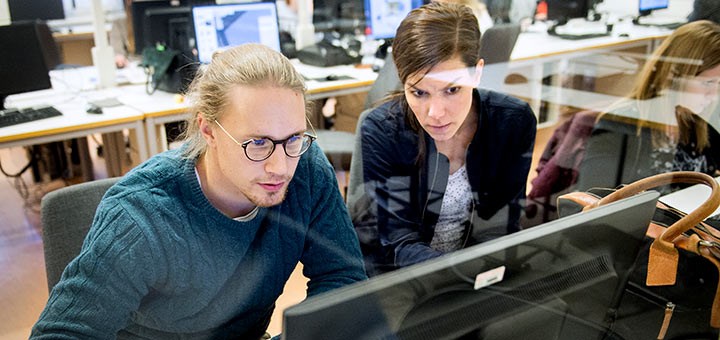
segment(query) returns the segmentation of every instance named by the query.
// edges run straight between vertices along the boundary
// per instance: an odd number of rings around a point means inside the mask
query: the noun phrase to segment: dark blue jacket
[[[362,144],[362,178],[364,193],[357,197],[349,197],[348,204],[365,258],[368,275],[374,275],[443,255],[429,247],[439,215],[449,173],[449,159],[438,152],[432,138],[425,133],[426,153],[422,166],[417,165],[419,135],[410,128],[399,105],[395,102],[388,102],[370,112],[363,122],[359,132]],[[529,106],[516,98],[486,90],[476,90],[473,99],[478,109],[479,118],[477,131],[467,151],[466,165],[473,194],[473,209],[465,237],[465,247],[519,230],[518,222],[532,156],[536,130],[536,118]]]

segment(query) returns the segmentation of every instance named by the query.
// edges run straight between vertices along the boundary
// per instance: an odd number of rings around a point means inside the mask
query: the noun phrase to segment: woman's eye
[[[458,87],[451,87],[446,90],[446,92],[449,94],[454,94],[458,92],[459,92],[460,88]]]
[[[413,90],[411,93],[416,97],[421,97],[425,95],[426,93],[425,91],[419,90]]]

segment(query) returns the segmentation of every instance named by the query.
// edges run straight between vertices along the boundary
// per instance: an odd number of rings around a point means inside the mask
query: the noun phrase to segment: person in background
[[[483,61],[479,55],[480,34],[477,20],[469,7],[453,3],[433,2],[412,11],[401,23],[393,43],[393,57],[403,88],[385,103],[369,112],[360,125],[358,137],[362,146],[362,173],[357,181],[351,180],[349,192],[362,192],[348,196],[348,204],[365,259],[367,272],[371,276],[423,261],[516,231],[531,160],[536,130],[535,115],[526,103],[503,94],[477,88],[481,80]]]
[[[115,53],[115,64],[117,68],[123,68],[129,64],[128,56],[130,43],[129,44],[127,26],[125,18],[118,18],[111,21],[111,28],[109,36],[109,42]]]
[[[720,24],[720,1],[716,0],[694,0],[692,12],[688,15],[688,21],[709,20]]]
[[[592,131],[579,172],[577,190],[585,190],[592,187],[614,187],[656,174],[679,170],[702,172],[711,175],[717,175],[720,164],[720,118],[714,113],[718,102],[720,76],[720,25],[706,20],[685,24],[674,31],[645,63],[629,97],[601,114]]]
[[[52,290],[47,305],[32,331],[31,339],[53,339],[69,335],[74,338],[139,338],[154,339],[177,338],[210,339],[220,338],[259,339],[264,336],[277,299],[298,262],[303,263],[303,274],[308,278],[307,295],[312,296],[365,279],[360,250],[332,168],[308,131],[304,80],[287,58],[263,45],[247,44],[215,54],[212,61],[192,82],[188,93],[192,112],[181,148],[157,155],[131,171],[107,192],[99,206],[91,228],[80,253],[66,268],[59,283]]]

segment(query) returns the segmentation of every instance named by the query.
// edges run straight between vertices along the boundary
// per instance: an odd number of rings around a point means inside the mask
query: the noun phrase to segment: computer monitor
[[[11,21],[16,22],[16,21],[33,20],[39,19],[43,20],[64,19],[65,17],[62,0],[7,0]]]
[[[639,0],[638,5],[638,9],[641,16],[650,14],[652,10],[664,9],[668,8],[669,4],[669,0]]]
[[[215,51],[247,43],[260,43],[270,47],[280,52],[280,39],[276,6],[275,2],[254,2],[252,3],[241,3],[217,5],[199,6],[193,7],[192,12],[193,25],[197,44],[198,58],[201,63],[209,63]]]
[[[191,11],[190,7],[183,6],[177,7],[169,7],[149,8],[145,10],[143,21],[143,30],[142,35],[144,40],[142,48],[150,47],[154,47],[159,44],[183,52],[189,53],[193,49],[191,20],[190,15]]]
[[[556,21],[562,23],[563,23],[570,19],[577,18],[585,18],[588,16],[588,12],[590,8],[590,0],[546,0],[547,6],[547,16],[548,20]]]
[[[370,39],[389,39],[394,37],[397,29],[402,21],[408,14],[411,10],[423,5],[423,0],[365,0],[365,15],[366,21],[365,34]]]
[[[415,265],[382,275],[311,298],[284,311],[282,338],[286,340],[335,339],[614,339],[621,337],[611,329],[607,318],[619,303],[659,195],[655,192],[646,192],[627,199],[531,228]]]
[[[363,33],[365,25],[364,0],[313,0],[313,23],[315,32],[329,32],[348,33],[353,34],[357,32]]]
[[[51,88],[49,73],[49,68],[54,66],[47,65],[45,49],[42,44],[41,34],[42,28],[48,29],[43,22],[23,21],[0,27],[0,76],[0,90],[0,109],[4,109],[4,101],[7,96],[20,93]]]

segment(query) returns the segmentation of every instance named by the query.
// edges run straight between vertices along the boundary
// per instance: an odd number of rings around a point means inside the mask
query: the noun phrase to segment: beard
[[[278,205],[283,202],[287,194],[288,188],[288,182],[286,182],[285,186],[280,190],[272,192],[261,190],[256,191],[247,193],[245,195],[251,203],[257,206],[262,207],[270,207]]]

